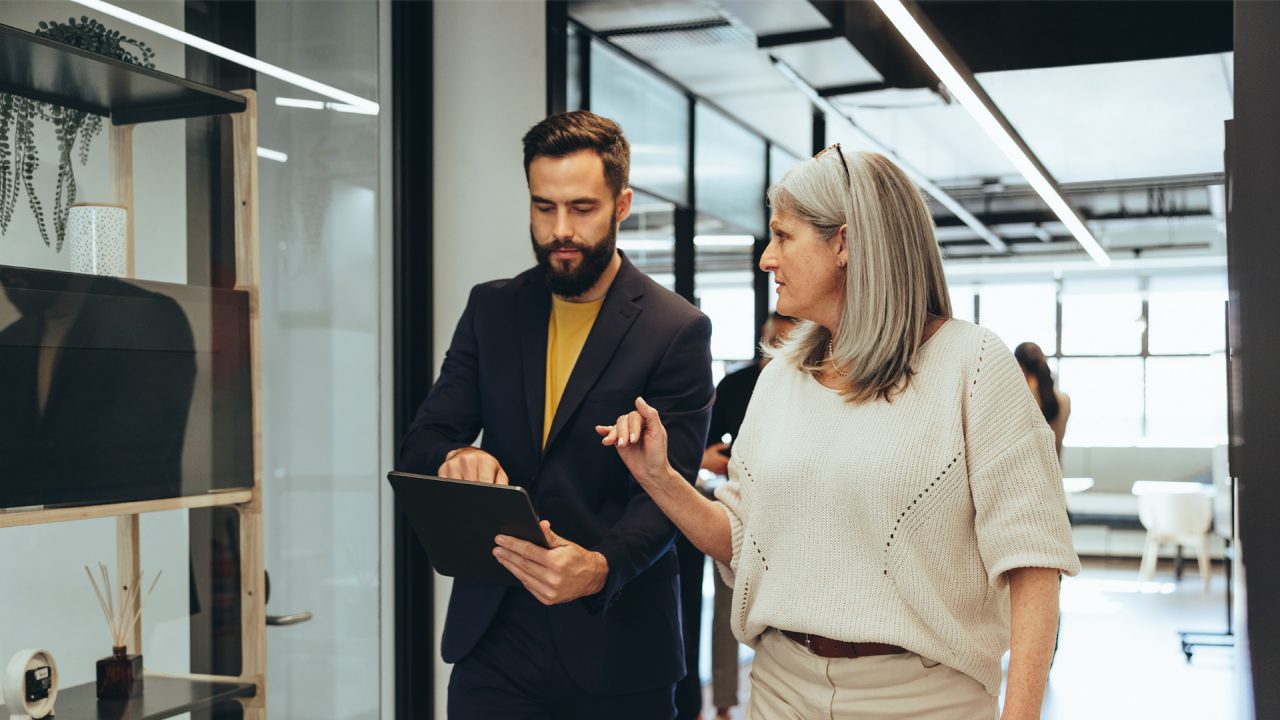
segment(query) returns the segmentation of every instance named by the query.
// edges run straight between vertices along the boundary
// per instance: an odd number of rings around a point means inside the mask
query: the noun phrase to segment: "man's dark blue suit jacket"
[[[543,272],[535,268],[514,278],[475,286],[459,322],[439,376],[402,443],[399,466],[404,471],[435,474],[450,450],[470,445],[483,430],[482,448],[497,458],[513,484],[527,488],[541,517],[563,538],[604,554],[610,567],[606,585],[599,594],[549,608],[555,650],[575,682],[591,694],[621,694],[676,682],[684,673],[674,526],[631,477],[614,448],[603,446],[594,428],[632,410],[639,395],[659,410],[669,435],[669,457],[674,468],[693,481],[703,452],[714,393],[710,368],[710,320],[686,301],[655,283],[624,258],[565,388],[546,443],[542,448],[548,326],[551,300]],[[526,590],[456,579],[443,635],[442,656],[449,663],[465,658],[486,631],[507,593]]]

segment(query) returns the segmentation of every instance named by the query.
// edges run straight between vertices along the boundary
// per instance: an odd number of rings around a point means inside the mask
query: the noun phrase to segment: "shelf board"
[[[0,510],[0,528],[132,515],[153,512],[223,506],[241,505],[253,501],[253,489],[238,489],[206,494],[119,503],[51,508]]]
[[[90,683],[59,690],[55,705],[55,717],[60,720],[158,720],[209,707],[238,698],[253,697],[257,691],[253,684],[182,679],[169,677],[146,675],[144,681],[144,693],[128,701],[97,700],[95,684]],[[10,712],[0,705],[0,717],[9,718]]]
[[[247,105],[244,97],[171,75],[83,50],[0,23],[0,91],[110,117],[113,124],[121,125],[243,112]]]

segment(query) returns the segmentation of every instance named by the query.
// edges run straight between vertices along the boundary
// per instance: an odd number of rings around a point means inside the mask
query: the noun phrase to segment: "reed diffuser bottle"
[[[97,660],[97,698],[102,699],[129,699],[141,693],[143,689],[142,654],[127,654],[126,646],[114,646],[112,656]]]
[[[136,696],[143,691],[143,666],[141,653],[128,654],[127,636],[141,616],[142,610],[154,589],[162,573],[157,574],[144,597],[140,592],[141,574],[129,585],[120,585],[118,593],[113,593],[109,573],[105,565],[98,563],[103,583],[102,590],[87,565],[85,571],[91,581],[110,630],[112,639],[112,655],[97,661],[97,695],[98,699],[125,700]]]

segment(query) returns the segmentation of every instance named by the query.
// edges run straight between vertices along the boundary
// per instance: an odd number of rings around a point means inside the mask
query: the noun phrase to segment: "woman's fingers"
[[[602,438],[602,444],[608,446],[625,447],[639,443],[644,436],[646,425],[658,428],[662,427],[657,411],[646,403],[642,398],[637,398],[636,404],[637,410],[618,417],[614,425],[610,426],[602,425],[596,425],[596,431]]]
[[[626,447],[631,443],[632,434],[630,426],[630,414],[620,416],[617,420],[616,425],[618,436],[618,447]]]
[[[633,412],[628,414],[629,423],[630,425],[629,444],[634,444],[640,440],[643,435],[645,420],[638,412]]]
[[[657,410],[651,406],[641,397],[637,397],[636,402],[637,411],[647,420],[655,423],[660,422],[659,414]]]
[[[638,412],[632,412],[620,417],[617,424],[618,440],[618,447],[624,447],[633,445],[640,441],[643,433],[645,422],[643,417]]]

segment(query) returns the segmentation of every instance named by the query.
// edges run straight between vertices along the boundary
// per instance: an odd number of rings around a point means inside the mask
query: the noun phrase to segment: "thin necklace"
[[[839,375],[843,377],[848,377],[849,373],[846,371],[840,369],[834,362],[834,353],[833,338],[828,338],[828,348],[827,359],[831,369],[835,371]]]

